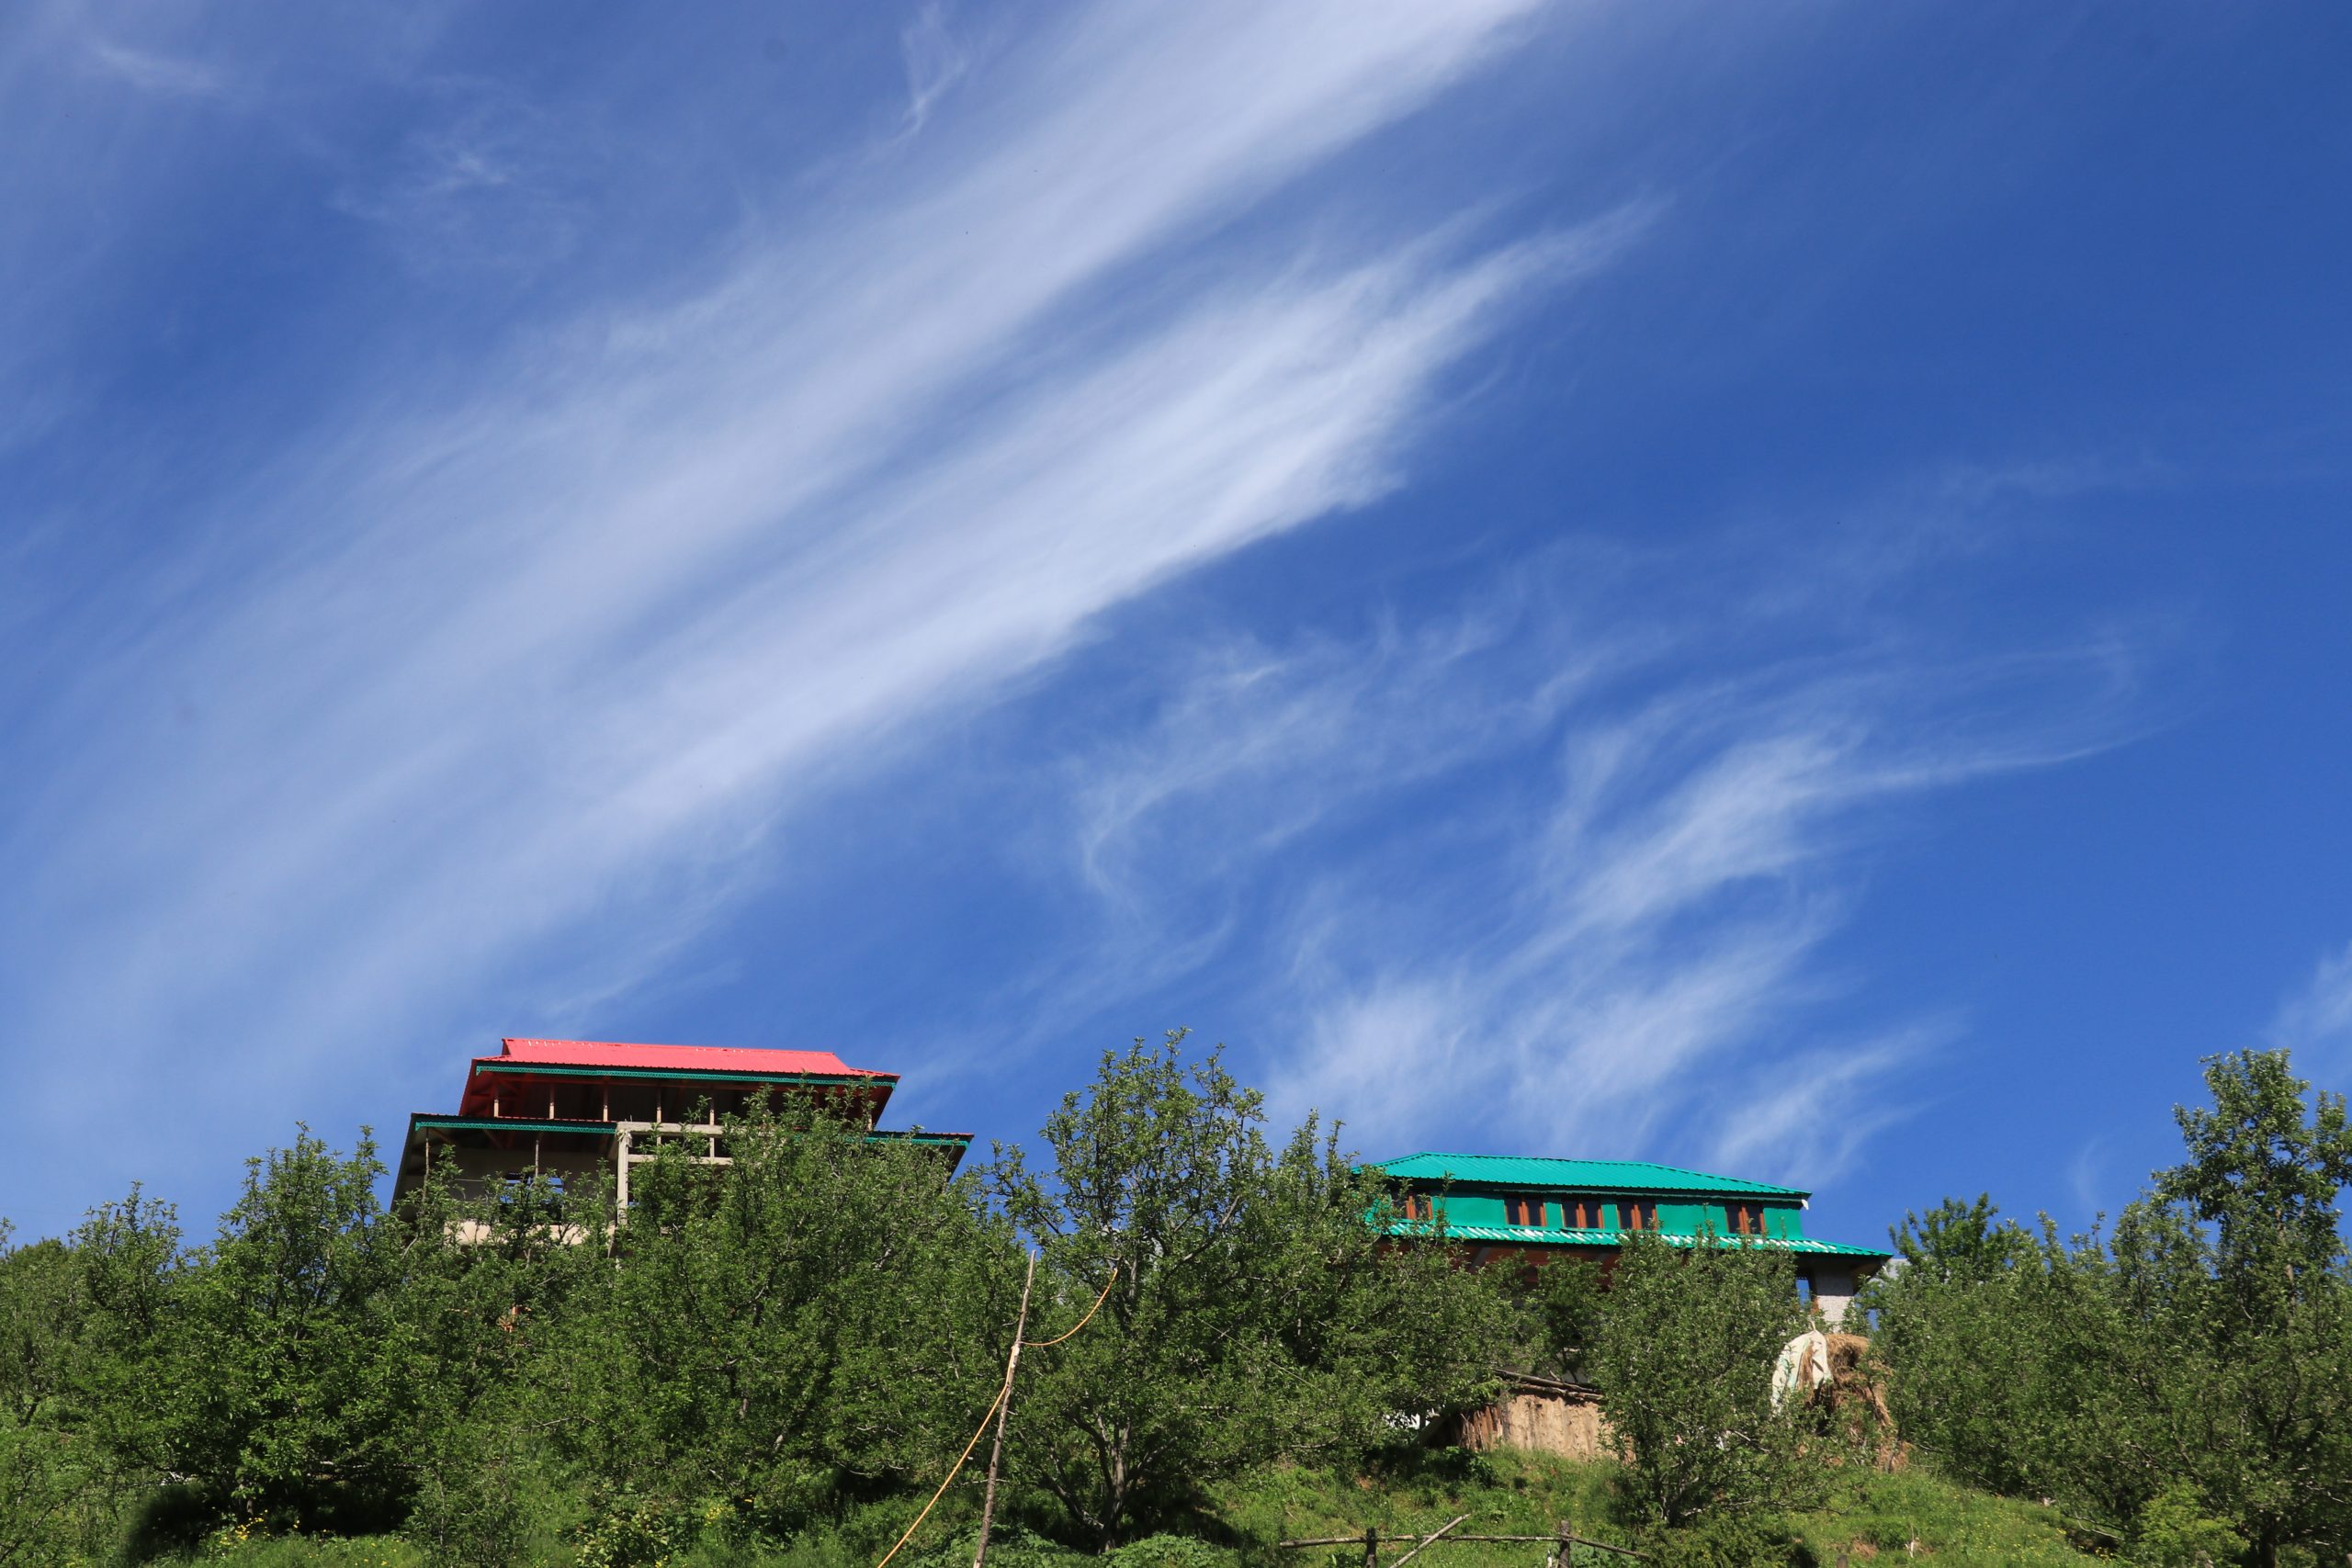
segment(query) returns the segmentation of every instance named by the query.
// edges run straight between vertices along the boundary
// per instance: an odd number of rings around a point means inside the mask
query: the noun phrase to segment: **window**
[[[1658,1226],[1657,1208],[1654,1201],[1646,1202],[1636,1199],[1626,1199],[1618,1203],[1618,1223],[1620,1231],[1656,1230]]]
[[[1761,1236],[1767,1234],[1763,1210],[1761,1204],[1750,1202],[1726,1204],[1730,1233],[1744,1236]]]
[[[1602,1219],[1598,1202],[1581,1197],[1575,1200],[1572,1204],[1564,1201],[1564,1217],[1577,1229],[1601,1228]]]
[[[520,1168],[500,1174],[493,1193],[501,1208],[527,1219],[556,1221],[563,1218],[565,1199],[564,1183],[562,1177]]]
[[[1506,1224],[1516,1225],[1543,1226],[1545,1223],[1545,1204],[1543,1198],[1515,1194],[1504,1196]]]
[[[1402,1218],[1410,1221],[1430,1221],[1433,1217],[1433,1207],[1431,1199],[1428,1195],[1408,1193],[1398,1198],[1397,1206]]]

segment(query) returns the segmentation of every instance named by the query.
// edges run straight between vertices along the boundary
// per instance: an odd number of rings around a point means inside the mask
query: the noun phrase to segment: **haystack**
[[[1794,1397],[1821,1416],[1826,1430],[1884,1470],[1901,1469],[1905,1460],[1880,1373],[1869,1359],[1870,1342],[1865,1336],[1814,1330],[1793,1337],[1783,1348],[1774,1370],[1772,1398],[1777,1408]]]

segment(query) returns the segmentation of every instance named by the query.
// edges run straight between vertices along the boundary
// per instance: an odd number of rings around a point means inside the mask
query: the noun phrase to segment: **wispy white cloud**
[[[945,7],[936,0],[927,0],[899,33],[907,85],[907,102],[900,131],[902,137],[918,134],[928,121],[936,104],[970,69],[973,55],[950,28]]]
[[[11,1037],[105,1050],[130,1070],[168,1050],[217,1054],[221,1103],[293,1092],[323,1065],[319,1041],[374,1049],[458,1004],[470,984],[602,911],[632,909],[593,984],[624,985],[747,874],[790,874],[784,812],[871,760],[918,716],[974,700],[1069,648],[1096,614],[1197,564],[1385,491],[1444,376],[1523,291],[1600,264],[1624,226],[1486,251],[1417,243],[1304,266],[1288,254],[1247,257],[1125,311],[1086,305],[1089,289],[1429,99],[1489,54],[1526,6],[1467,3],[1441,6],[1213,6],[1095,12],[929,111],[956,121],[843,197],[831,222],[750,237],[706,285],[603,302],[440,376],[412,377],[258,467],[191,518],[233,550],[152,562],[146,623],[90,648],[25,738],[40,763],[0,852],[24,897],[10,922]],[[508,137],[460,132],[424,147],[412,195],[455,200],[520,179]],[[30,1087],[33,1109],[62,1107],[81,1069],[65,1055]]]
[[[1307,877],[1318,891],[1259,917],[1214,956],[1228,968],[1245,943],[1273,952],[1259,973],[1279,1102],[1345,1114],[1367,1152],[1410,1146],[1474,1120],[1496,1145],[1580,1155],[1679,1155],[1814,1183],[1833,1178],[1871,1134],[1905,1114],[1904,1074],[1962,1031],[1937,998],[1861,1031],[1826,1023],[1824,1005],[1850,987],[1829,954],[1905,804],[1993,772],[2047,766],[2125,739],[2145,721],[2132,638],[2109,632],[2031,656],[1941,660],[1851,628],[1825,648],[1822,634],[1846,617],[1836,591],[1816,596],[1802,638],[1788,639],[1792,591],[1772,581],[1693,593],[1690,551],[1647,564],[1555,561],[1550,578],[1584,586],[1531,597],[1523,586],[1448,625],[1278,651],[1251,644],[1204,663],[1147,738],[1090,756],[1077,809],[1079,862],[1114,910],[1106,967],[1124,976],[1205,956],[1158,940],[1165,929],[1214,930],[1255,890],[1244,868],[1292,836],[1329,828]]]
[[[2066,1179],[2078,1217],[2086,1226],[2092,1218],[2106,1212],[2105,1176],[2105,1136],[2094,1136],[2083,1144],[2066,1168]]]
[[[2301,1053],[2306,1071],[2315,1066],[2340,1072],[2352,1059],[2352,943],[2339,953],[2320,960],[2308,980],[2282,1002],[2267,1031],[2271,1044]]]
[[[142,92],[164,97],[212,102],[229,102],[233,96],[232,76],[217,65],[190,58],[140,49],[94,37],[85,43],[85,59],[97,73]]]
[[[586,195],[605,152],[600,130],[577,114],[558,119],[510,87],[493,82],[444,78],[419,85],[416,91],[427,112],[384,166],[356,174],[333,194],[334,209],[379,228],[406,264],[424,273],[480,268],[529,274],[560,262],[574,249],[594,215]]]

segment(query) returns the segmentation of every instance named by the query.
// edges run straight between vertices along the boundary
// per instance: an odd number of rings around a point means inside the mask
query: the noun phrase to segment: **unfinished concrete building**
[[[706,1157],[725,1158],[719,1122],[762,1103],[787,1115],[795,1105],[849,1119],[867,1128],[869,1139],[912,1142],[937,1150],[950,1174],[970,1145],[972,1134],[882,1130],[877,1125],[899,1075],[849,1066],[831,1052],[508,1038],[495,1055],[473,1058],[454,1112],[413,1114],[395,1173],[395,1203],[436,1173],[454,1181],[462,1195],[481,1197],[540,1176],[560,1181],[599,1172],[610,1174],[619,1204],[627,1208],[631,1170],[645,1160],[655,1139],[686,1136],[699,1140]]]

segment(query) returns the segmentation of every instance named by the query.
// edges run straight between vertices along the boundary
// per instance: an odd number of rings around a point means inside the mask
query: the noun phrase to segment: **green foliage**
[[[561,1451],[610,1488],[638,1490],[683,1508],[718,1498],[742,1528],[786,1535],[846,1496],[901,1476],[943,1471],[993,1399],[1012,1330],[1019,1259],[1006,1226],[980,1205],[972,1183],[945,1183],[933,1153],[911,1144],[873,1144],[847,1122],[796,1127],[760,1116],[725,1125],[729,1166],[696,1165],[700,1141],[675,1140],[639,1170],[615,1262],[593,1271],[563,1321],[550,1326],[544,1366],[565,1417],[554,1434]]]
[[[2158,1494],[2142,1512],[2131,1544],[2130,1561],[2143,1568],[2227,1568],[2243,1561],[2248,1543],[2229,1523],[2210,1517],[2193,1484],[2177,1483]]]
[[[695,1535],[695,1521],[668,1498],[650,1498],[626,1492],[603,1497],[590,1518],[577,1533],[578,1568],[657,1568],[680,1555]]]
[[[1645,1540],[1651,1561],[1660,1568],[1764,1568],[1804,1561],[1797,1553],[1799,1543],[1781,1519],[1771,1515],[1714,1513],[1705,1516],[1685,1529],[1656,1532]]]
[[[1876,1287],[1864,1298],[1878,1321],[1875,1348],[1892,1370],[1891,1405],[1904,1438],[1953,1472],[2006,1494],[2059,1497],[2069,1508],[2111,1523],[2129,1517],[2146,1496],[2143,1469],[2116,1448],[2100,1449],[2095,1435],[2136,1409],[2134,1388],[2145,1358],[2123,1319],[2110,1258],[2091,1240],[2065,1243],[2046,1224],[2039,1236],[2002,1220],[1967,1267],[1939,1267],[1936,1260]]]
[[[24,1568],[64,1560],[65,1551],[90,1534],[89,1510],[100,1480],[92,1446],[74,1427],[69,1408],[84,1312],[79,1270],[71,1250],[53,1241],[12,1247],[10,1227],[0,1222],[0,1568]]]
[[[1483,1274],[1453,1267],[1443,1247],[1385,1238],[1387,1195],[1313,1122],[1270,1141],[1259,1098],[1177,1039],[1106,1056],[1097,1081],[1048,1120],[1035,1171],[1018,1152],[955,1184],[919,1146],[868,1142],[859,1125],[752,1118],[719,1129],[733,1164],[703,1163],[703,1134],[656,1149],[624,1225],[599,1182],[529,1182],[469,1200],[444,1177],[387,1215],[373,1146],[336,1153],[307,1133],[256,1162],[213,1241],[190,1249],[171,1210],[135,1190],[62,1239],[17,1247],[0,1223],[0,1568],[199,1558],[255,1567],[677,1563],[703,1568],[871,1568],[969,1437],[1001,1377],[1027,1236],[1041,1253],[1029,1339],[1069,1331],[1109,1283],[1100,1315],[1072,1338],[1026,1351],[1010,1434],[994,1568],[1064,1568],[1105,1547],[1118,1568],[1355,1568],[1359,1549],[1277,1555],[1276,1539],[1377,1529],[1392,1542],[1470,1512],[1474,1532],[1641,1535],[1665,1562],[1775,1562],[1918,1552],[1946,1563],[2060,1564],[2088,1545],[2148,1564],[2302,1563],[2352,1538],[2352,1284],[2338,1204],[2352,1162],[2345,1102],[2294,1079],[2284,1055],[2241,1054],[2209,1063],[2210,1107],[2179,1111],[2184,1156],[2102,1234],[2069,1238],[2006,1220],[1986,1196],[1907,1215],[1893,1234],[1911,1265],[1867,1292],[1899,1423],[1923,1464],[1897,1476],[1844,1464],[1826,1434],[1770,1409],[1769,1366],[1800,1321],[1785,1255],[1631,1239],[1607,1285],[1589,1266]],[[1421,1449],[1410,1416],[1482,1398],[1504,1359],[1600,1381],[1624,1464]],[[975,1465],[895,1568],[961,1568],[974,1546]],[[1527,1550],[1497,1542],[1433,1549],[1430,1568],[1527,1568]]]
[[[420,1478],[404,1532],[430,1568],[509,1568],[524,1560],[532,1540],[532,1517],[511,1461],[482,1464],[433,1464]]]
[[[1939,1245],[1965,1225],[1920,1234],[1928,1260],[1872,1292],[1898,1425],[1909,1439],[1955,1474],[2001,1491],[2050,1497],[2103,1529],[2211,1552],[2190,1526],[2219,1521],[2266,1568],[2290,1547],[2335,1543],[2352,1528],[2352,1281],[2340,1233],[2339,1191],[2352,1174],[2352,1137],[2341,1096],[2311,1093],[2279,1053],[2239,1053],[2207,1064],[2212,1109],[2178,1111],[2187,1157],[2119,1216],[2111,1235],[2061,1242],[2046,1221],[2038,1237],[2004,1223],[1964,1248]]]
[[[1521,1307],[1531,1321],[1524,1336],[1530,1347],[1529,1370],[1569,1378],[1583,1376],[1599,1336],[1607,1300],[1608,1274],[1600,1263],[1562,1258],[1536,1269],[1533,1280],[1521,1296]]]
[[[70,1240],[74,1307],[58,1325],[70,1325],[72,1366],[57,1385],[51,1428],[74,1438],[85,1461],[111,1489],[121,1490],[171,1468],[166,1438],[173,1404],[166,1352],[187,1269],[176,1213],[134,1187],[121,1202],[103,1204],[90,1213]],[[153,1498],[141,1511],[154,1514]]]
[[[2177,1108],[2188,1158],[2157,1176],[2157,1197],[2186,1205],[2198,1220],[2217,1227],[2218,1266],[2234,1275],[2288,1291],[2299,1275],[2327,1269],[2344,1256],[2339,1192],[2352,1179],[2352,1129],[2344,1095],[2319,1091],[2307,1117],[2303,1101],[2311,1085],[2292,1076],[2288,1052],[2241,1052],[2209,1061],[2204,1079],[2216,1102],[2211,1110]]]
[[[535,1529],[533,1502],[545,1489],[535,1460],[546,1445],[533,1439],[548,1417],[545,1375],[555,1327],[583,1308],[611,1266],[598,1240],[608,1208],[601,1183],[579,1184],[565,1193],[537,1179],[514,1190],[464,1200],[438,1176],[410,1201],[399,1225],[400,1283],[387,1314],[408,1352],[406,1374],[415,1387],[404,1447],[411,1494],[405,1530],[432,1568],[496,1568],[523,1560]]]
[[[1770,1397],[1770,1371],[1784,1343],[1805,1325],[1788,1255],[1744,1247],[1679,1247],[1638,1231],[1626,1238],[1614,1271],[1589,1365],[1605,1396],[1609,1423],[1629,1451],[1620,1487],[1629,1519],[1646,1530],[1679,1529],[1702,1518],[1728,1518],[1803,1506],[1815,1488],[1817,1467],[1801,1452],[1802,1428],[1791,1412],[1774,1411]]]
[[[365,1134],[351,1156],[338,1155],[302,1128],[292,1145],[250,1162],[244,1188],[212,1245],[185,1268],[154,1346],[156,1370],[167,1392],[160,1435],[167,1466],[243,1515],[299,1528],[399,1519],[405,1472],[401,1438],[418,1391],[406,1359],[410,1347],[388,1307],[398,1280],[399,1256],[374,1192],[384,1171]]]
[[[1109,1546],[1139,1524],[1176,1517],[1209,1483],[1277,1458],[1361,1451],[1394,1434],[1396,1419],[1470,1396],[1484,1384],[1503,1323],[1501,1302],[1489,1280],[1451,1266],[1435,1244],[1388,1242],[1364,1222],[1387,1201],[1383,1182],[1351,1163],[1311,1118],[1277,1150],[1264,1138],[1262,1099],[1234,1081],[1216,1051],[1188,1061],[1177,1032],[1159,1045],[1106,1054],[1089,1093],[1069,1095],[1041,1133],[1054,1163],[1049,1173],[1033,1171],[1022,1151],[999,1149],[991,1190],[1042,1255],[1040,1329],[1059,1332],[1108,1285],[1101,1316],[1082,1335],[1025,1360],[1007,1461],[1017,1481],[1052,1495],[1091,1540]]]
[[[2012,1225],[1999,1220],[1998,1210],[1986,1193],[1969,1203],[1948,1198],[1923,1216],[1907,1211],[1903,1223],[1888,1230],[1893,1251],[1905,1260],[1907,1268],[1938,1280],[1986,1279],[2017,1263],[2032,1250],[2030,1240]]]
[[[1101,1560],[1109,1568],[1239,1568],[1239,1557],[1232,1549],[1216,1546],[1191,1536],[1159,1534],[1142,1538],[1105,1553]]]

